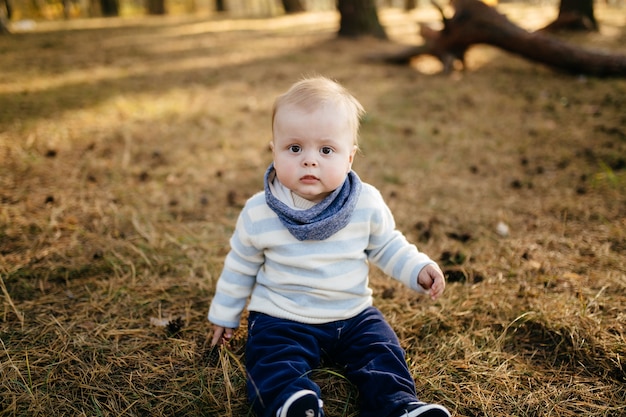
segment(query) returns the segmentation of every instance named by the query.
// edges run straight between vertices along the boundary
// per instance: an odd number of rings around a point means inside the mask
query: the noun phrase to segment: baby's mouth
[[[303,182],[314,182],[318,181],[318,178],[312,175],[306,175],[302,177],[299,179]]]

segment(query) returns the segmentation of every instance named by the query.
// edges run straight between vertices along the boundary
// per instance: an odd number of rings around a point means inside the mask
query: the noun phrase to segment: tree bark
[[[379,22],[375,0],[338,0],[337,7],[340,13],[340,28],[338,34],[341,37],[356,37],[368,35],[383,39],[387,38],[386,32]]]
[[[452,71],[454,62],[459,61],[464,65],[464,57],[467,50],[474,44],[488,44],[559,70],[575,74],[584,74],[596,76],[626,76],[626,55],[614,55],[582,48],[565,42],[542,32],[529,32],[514,24],[493,8],[477,0],[453,0],[455,12],[452,18],[446,18],[440,6],[433,2],[440,11],[445,28],[438,31],[425,26],[421,26],[421,34],[425,41],[423,45],[412,47],[400,52],[382,57],[386,63],[407,64],[414,57],[424,54],[436,56],[444,65],[444,72]]]

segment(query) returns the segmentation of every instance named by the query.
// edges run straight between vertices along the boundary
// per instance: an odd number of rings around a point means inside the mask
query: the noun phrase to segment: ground
[[[270,115],[273,98],[304,74],[321,74],[337,79],[353,92],[366,108],[355,167],[362,179],[378,187],[396,216],[398,228],[443,267],[449,280],[445,295],[435,303],[414,293],[374,269],[370,277],[376,302],[401,338],[421,399],[443,403],[458,416],[614,416],[626,413],[625,363],[626,283],[626,80],[566,75],[482,45],[469,50],[466,71],[442,76],[438,62],[424,57],[403,68],[368,61],[369,55],[419,41],[415,20],[437,23],[437,11],[424,5],[411,15],[388,9],[380,14],[392,41],[336,39],[337,17],[334,13],[316,13],[266,19],[229,19],[225,16],[181,16],[39,22],[34,30],[0,38],[0,265],[2,308],[0,312],[0,415],[35,416],[64,415],[249,416],[242,365],[245,330],[240,330],[229,348],[211,351],[206,343],[210,328],[206,315],[239,210],[247,198],[262,188],[262,176],[269,161]],[[579,45],[624,54],[626,9],[596,4],[600,32],[560,36]],[[323,390],[327,416],[357,416],[357,393],[330,364],[313,373]],[[556,7],[507,3],[498,7],[513,20],[531,31],[555,18]]]

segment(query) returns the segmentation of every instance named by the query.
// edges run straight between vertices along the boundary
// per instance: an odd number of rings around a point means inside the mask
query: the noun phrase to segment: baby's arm
[[[433,300],[437,299],[443,292],[445,288],[445,280],[443,274],[441,270],[437,265],[433,264],[428,264],[421,270],[418,276],[418,284],[426,290],[427,290],[430,296]]]
[[[255,247],[248,230],[255,229],[249,216],[249,200],[239,216],[235,230],[230,240],[230,250],[226,257],[223,270],[218,280],[215,293],[209,310],[208,319],[212,324],[211,346],[221,345],[226,343],[232,338],[234,331],[239,325],[241,314],[254,287],[256,280],[256,275],[264,262],[264,251]]]

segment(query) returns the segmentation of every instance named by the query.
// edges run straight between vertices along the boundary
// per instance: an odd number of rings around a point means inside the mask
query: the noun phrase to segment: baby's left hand
[[[429,264],[422,269],[419,274],[418,279],[418,284],[422,287],[427,290],[432,300],[437,299],[443,292],[445,288],[445,279],[442,272],[438,266],[431,264]]]

